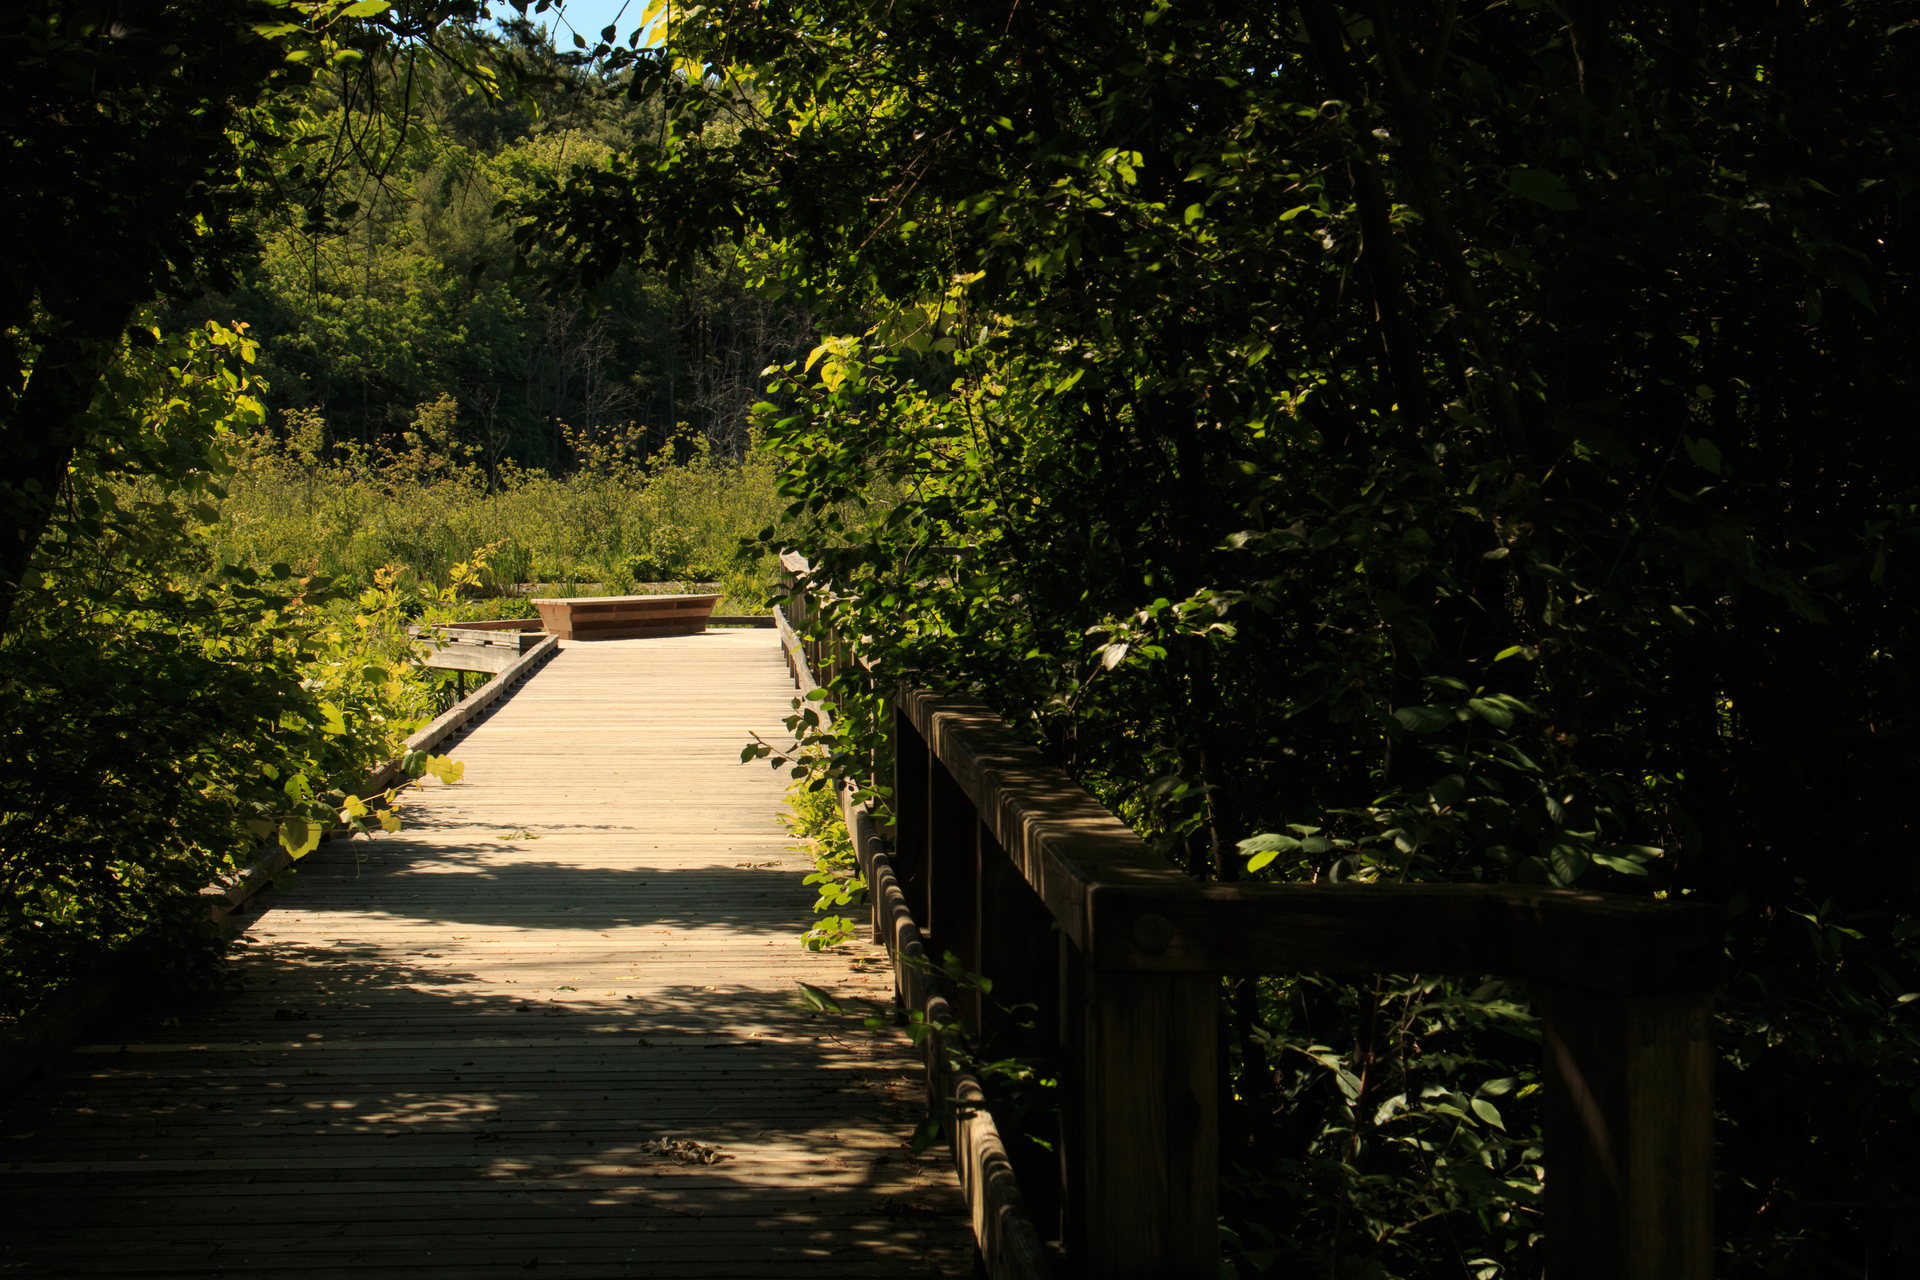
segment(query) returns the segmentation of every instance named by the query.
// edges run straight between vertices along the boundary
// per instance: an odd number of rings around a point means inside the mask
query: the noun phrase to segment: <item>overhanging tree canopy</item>
[[[387,64],[419,56],[447,59],[481,92],[523,92],[526,69],[518,58],[483,67],[436,37],[444,26],[478,18],[478,0],[37,0],[0,13],[0,141],[7,158],[0,230],[11,247],[0,275],[0,497],[0,628],[4,626],[77,451],[90,447],[98,427],[86,417],[140,307],[230,286],[257,252],[257,219],[268,209],[291,204],[318,227],[352,209],[329,209],[330,182],[347,158],[360,154],[371,135],[408,127],[410,79],[384,75]],[[300,89],[317,71],[338,78],[349,89],[346,128],[334,137],[299,137],[297,96],[268,92]],[[271,152],[291,145],[305,149],[305,158],[282,174],[268,164]],[[382,81],[399,81],[399,92],[382,92]]]
[[[1914,416],[1914,30],[1893,2],[1817,6],[1373,3],[1345,9],[1311,0],[1294,9],[1226,4],[715,4],[670,24],[666,50],[636,58],[633,92],[666,95],[667,130],[525,209],[522,242],[562,256],[561,282],[595,284],[625,261],[673,266],[732,241],[767,257],[770,286],[880,319],[784,375],[766,430],[787,461],[795,517],[825,580],[881,670],[977,689],[1200,876],[1521,879],[1708,897],[1731,911],[1726,1224],[1740,1257],[1794,1266],[1895,1248],[1877,1204],[1914,1122],[1913,943],[1910,790],[1917,471],[1901,445]],[[1333,1100],[1279,1078],[1251,1032],[1273,1007],[1237,993],[1246,1152],[1301,1154],[1302,1115],[1344,1113],[1359,1134],[1380,1095]],[[1775,1205],[1796,1196],[1832,1205],[1786,1227]],[[907,497],[849,518],[882,478]],[[1309,1040],[1338,1021],[1329,1007],[1303,1014]]]

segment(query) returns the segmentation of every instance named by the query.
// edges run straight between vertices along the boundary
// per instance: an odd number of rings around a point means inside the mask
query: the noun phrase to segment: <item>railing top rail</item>
[[[903,685],[897,703],[973,803],[982,820],[1092,964],[1105,969],[1505,973],[1623,994],[1710,988],[1717,981],[1725,919],[1718,907],[1522,885],[1200,883],[1183,874],[983,704]]]

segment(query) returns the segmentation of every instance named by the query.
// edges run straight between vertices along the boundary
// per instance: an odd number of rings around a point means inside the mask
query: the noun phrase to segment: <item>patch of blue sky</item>
[[[601,30],[610,25],[616,26],[618,41],[624,43],[648,6],[647,0],[568,0],[551,6],[543,13],[535,13],[530,2],[526,10],[529,20],[553,33],[555,44],[562,49],[573,48],[573,34],[581,35],[590,46],[598,42]],[[511,17],[517,12],[517,7],[494,0],[491,8],[495,18]]]

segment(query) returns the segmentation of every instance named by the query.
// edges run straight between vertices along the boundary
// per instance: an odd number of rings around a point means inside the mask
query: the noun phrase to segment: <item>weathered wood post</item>
[[[1096,968],[1069,938],[1061,937],[1064,1041],[1071,1073],[1063,1080],[1063,1163],[1067,1252],[1077,1277],[1119,1280],[1215,1280],[1219,1268],[1217,1042],[1219,974],[1206,972],[1153,972]]]
[[[1533,990],[1544,1020],[1547,1241],[1547,1275],[1562,1280],[1711,1280],[1713,1256],[1711,1159],[1713,1054],[1710,1032],[1712,992],[1698,990],[1646,995],[1623,995],[1559,984],[1535,983]]]
[[[915,917],[926,922],[924,936],[931,960],[940,964],[948,952],[954,954],[967,972],[978,972],[977,935],[977,814],[972,802],[930,744],[927,792],[927,911]],[[970,993],[943,986],[958,1015],[968,1017],[975,1009]]]
[[[910,913],[917,922],[927,920],[927,896],[928,876],[927,857],[929,752],[926,743],[905,710],[896,704],[893,720],[895,848],[892,859],[896,876]]]

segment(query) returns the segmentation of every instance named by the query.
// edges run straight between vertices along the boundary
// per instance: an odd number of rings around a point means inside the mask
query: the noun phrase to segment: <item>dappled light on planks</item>
[[[815,956],[796,942],[810,921],[805,862],[776,824],[783,778],[737,757],[750,729],[774,735],[793,695],[773,632],[734,631],[679,638],[572,644],[449,750],[468,765],[462,783],[419,792],[397,837],[321,847],[289,891],[266,894],[248,914],[243,991],[125,1009],[5,1106],[0,1165],[10,1218],[0,1262],[9,1273],[386,1277],[418,1274],[694,1277],[970,1275],[972,1241],[950,1165],[937,1150],[916,1159],[905,1143],[921,1113],[921,1072],[902,1036],[875,1037],[811,1015],[794,1002],[798,979],[852,998],[891,999],[883,952]]]

